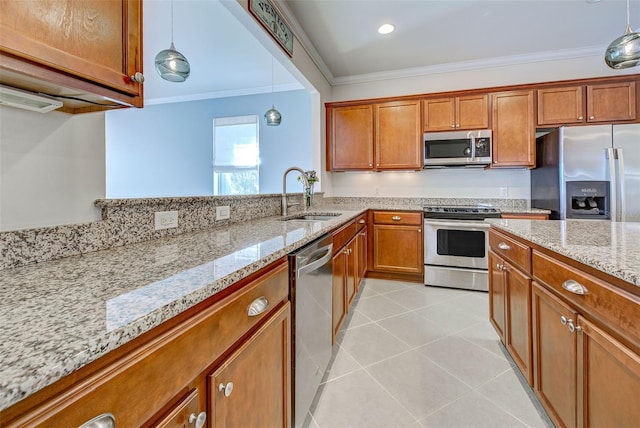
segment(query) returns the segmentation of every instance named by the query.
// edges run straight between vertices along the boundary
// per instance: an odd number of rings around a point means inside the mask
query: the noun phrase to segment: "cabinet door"
[[[640,419],[640,407],[637,402],[640,395],[640,356],[600,329],[582,317],[578,317],[578,324],[582,330],[578,334],[578,359],[579,363],[578,382],[578,426],[585,427],[627,427],[638,426]]]
[[[332,285],[332,324],[333,328],[332,335],[332,343],[335,343],[335,338],[340,329],[342,323],[345,317],[347,310],[347,305],[345,277],[347,271],[346,258],[344,250],[340,250],[332,259],[332,270],[333,274]]]
[[[537,91],[537,121],[538,125],[557,125],[583,123],[584,119],[584,114],[583,97],[584,87],[580,85],[567,87],[541,89]]]
[[[488,251],[489,277],[489,311],[490,321],[494,327],[502,342],[506,344],[506,278],[502,267],[506,263],[502,258],[496,255],[493,251]]]
[[[356,261],[356,272],[357,276],[356,281],[356,289],[358,289],[367,272],[367,239],[368,241],[367,231],[366,227],[357,234],[356,252],[357,254]]]
[[[290,374],[291,368],[290,315],[289,303],[287,303],[222,363],[209,377],[210,405],[209,413],[214,427],[257,427],[261,426],[278,427],[290,427],[291,407]]]
[[[422,134],[420,101],[404,101],[402,102],[392,102],[375,105],[375,113],[376,169],[409,169],[418,170],[422,169],[424,163]]]
[[[533,281],[533,301],[532,305],[533,317],[534,388],[541,402],[555,426],[572,428],[576,428],[577,348],[577,336],[568,329],[569,320],[576,323],[577,315],[572,309]]]
[[[501,93],[492,94],[493,157],[492,167],[535,167],[535,128],[533,91],[513,91]]]
[[[356,250],[357,243],[357,239],[354,237],[345,249],[346,265],[347,266],[345,280],[347,299],[346,308],[347,306],[347,312],[355,297],[357,289],[356,280],[357,282],[357,248]]]
[[[423,101],[424,117],[424,131],[449,131],[455,129],[455,98],[443,98],[441,99],[428,99]]]
[[[464,130],[473,129],[485,129],[489,127],[488,100],[488,95],[475,95],[477,96],[456,97],[456,129]]]
[[[532,342],[531,333],[531,278],[521,272],[510,264],[505,263],[503,268],[506,272],[506,283],[507,287],[506,300],[506,316],[508,324],[506,331],[506,346],[517,365],[531,386],[533,383],[532,376],[531,353],[531,346]]]
[[[622,82],[614,84],[587,85],[587,122],[592,123],[636,120],[636,89],[635,82]]]
[[[142,85],[132,81],[130,76],[142,71],[142,0],[92,1],[66,1],[29,0],[25,1],[3,1],[0,23],[1,42],[0,51],[30,62],[110,88],[139,99],[139,106],[142,105]]]
[[[197,418],[199,414],[198,409],[198,389],[193,389],[171,410],[157,422],[151,425],[153,428],[180,428],[195,427]]]
[[[373,226],[373,269],[377,271],[416,274],[422,274],[424,269],[423,248],[423,237],[421,227],[411,226],[401,226],[377,224]]]
[[[330,108],[331,127],[328,133],[329,142],[327,155],[330,162],[326,162],[329,170],[344,170],[373,169],[374,157],[373,150],[374,146],[373,141],[374,132],[373,127],[373,105],[361,105],[357,106]]]

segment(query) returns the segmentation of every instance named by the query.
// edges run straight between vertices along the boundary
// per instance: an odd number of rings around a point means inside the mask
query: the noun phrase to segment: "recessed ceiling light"
[[[378,29],[378,33],[383,34],[388,34],[394,31],[395,30],[395,26],[392,24],[382,24]]]

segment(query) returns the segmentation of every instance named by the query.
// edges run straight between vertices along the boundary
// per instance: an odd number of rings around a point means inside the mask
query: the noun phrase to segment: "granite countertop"
[[[570,258],[608,274],[640,287],[640,223],[634,222],[615,222],[596,220],[568,220],[562,221],[532,220],[486,219],[493,226],[506,231],[560,254]]]
[[[322,207],[321,212],[340,213],[336,218],[326,221],[282,221],[280,217],[270,217],[218,228],[189,233],[7,270],[0,271],[0,408],[4,409],[127,342],[335,228],[362,213],[366,208],[350,210],[341,205],[338,211]]]

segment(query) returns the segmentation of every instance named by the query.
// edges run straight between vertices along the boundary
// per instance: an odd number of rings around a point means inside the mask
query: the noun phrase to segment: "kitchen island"
[[[582,220],[546,221],[508,220],[491,220],[489,262],[489,317],[502,342],[556,426],[587,427],[609,426],[634,427],[640,419],[637,397],[640,393],[640,326],[637,322],[640,317],[640,223]]]

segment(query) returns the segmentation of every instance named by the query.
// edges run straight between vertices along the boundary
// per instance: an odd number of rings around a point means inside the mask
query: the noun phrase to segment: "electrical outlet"
[[[220,207],[216,207],[216,220],[222,220],[229,219],[230,217],[230,206],[218,206]]]
[[[178,211],[164,211],[162,212],[155,212],[154,219],[155,230],[158,230],[178,227]]]
[[[508,197],[508,187],[500,187],[500,197]]]

